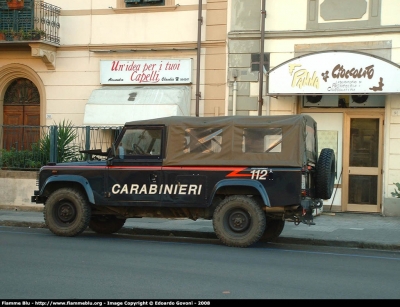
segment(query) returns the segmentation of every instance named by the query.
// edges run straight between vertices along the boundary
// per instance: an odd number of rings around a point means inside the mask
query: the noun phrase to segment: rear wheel
[[[335,160],[335,155],[333,150],[329,148],[325,148],[321,150],[321,152],[317,164],[316,187],[316,197],[323,199],[330,199],[333,192],[334,184],[336,174],[335,167],[336,169]]]
[[[44,208],[44,219],[46,224],[50,231],[57,235],[64,236],[75,236],[83,232],[87,227],[89,223],[91,214],[91,209],[84,195],[76,189],[68,188],[62,188],[52,193],[45,203]]]
[[[115,216],[111,215],[104,215],[100,216],[92,216],[92,217],[89,224],[89,228],[98,233],[107,234],[111,234],[116,232],[120,230],[123,226],[126,220],[127,219],[120,219]]]
[[[226,198],[218,205],[214,212],[213,219],[213,224],[214,230],[217,236],[225,245],[235,247],[247,247],[258,241],[264,232],[266,225],[266,217],[256,200],[253,199],[246,196],[235,195]]]
[[[266,223],[266,227],[264,232],[260,239],[260,240],[269,242],[274,241],[279,237],[283,230],[285,225],[285,221],[280,219],[267,219]]]

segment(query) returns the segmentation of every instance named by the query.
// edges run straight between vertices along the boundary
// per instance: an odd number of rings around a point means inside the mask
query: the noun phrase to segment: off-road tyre
[[[275,219],[267,218],[265,231],[264,232],[260,239],[260,241],[271,242],[275,241],[280,235],[281,234],[283,230],[285,225],[285,221],[281,219]]]
[[[55,234],[61,236],[69,236],[67,237],[75,236],[83,232],[87,228],[90,221],[91,213],[91,208],[85,196],[77,190],[72,188],[61,188],[51,194],[45,203],[44,208],[44,217],[45,223],[48,229]]]
[[[265,231],[266,223],[266,217],[259,204],[255,199],[240,195],[233,195],[222,200],[215,210],[213,216],[213,227],[217,236],[223,244],[232,247],[247,247],[257,242]]]
[[[317,164],[316,181],[316,194],[317,198],[326,199],[330,199],[333,192],[334,187],[334,183],[336,175],[335,155],[333,150],[329,148],[323,148],[320,153]]]
[[[106,234],[110,234],[118,232],[123,226],[125,223],[126,219],[120,219],[115,216],[111,215],[103,215],[99,216],[92,216],[92,217],[89,224],[89,228],[95,232],[97,233]]]

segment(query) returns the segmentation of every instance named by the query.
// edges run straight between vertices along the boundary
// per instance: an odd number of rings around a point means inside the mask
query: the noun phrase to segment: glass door
[[[344,162],[343,183],[344,187],[343,194],[344,205],[343,207],[344,211],[371,212],[381,212],[382,165],[383,137],[383,114],[378,114],[374,115],[346,115],[346,132],[344,151]]]

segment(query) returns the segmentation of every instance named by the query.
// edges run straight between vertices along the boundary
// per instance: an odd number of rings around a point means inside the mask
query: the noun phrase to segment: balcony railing
[[[43,1],[35,0],[24,0],[24,6],[20,9],[10,9],[7,4],[7,0],[0,0],[0,43],[26,43],[29,41],[40,41],[56,45],[60,44],[59,30],[60,28],[59,18],[60,12],[60,8]]]
[[[0,169],[15,170],[37,170],[42,166],[50,162],[64,162],[94,160],[102,160],[106,158],[104,155],[118,135],[122,127],[102,127],[80,126],[73,126],[60,124],[51,126],[34,126],[0,125],[0,138],[2,145],[0,152]]]

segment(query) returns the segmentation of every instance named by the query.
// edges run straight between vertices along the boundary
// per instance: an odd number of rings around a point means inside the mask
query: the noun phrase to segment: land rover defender
[[[224,245],[236,247],[247,247],[261,240],[273,241],[280,235],[286,222],[314,224],[313,210],[323,207],[323,199],[331,198],[336,174],[335,155],[333,149],[325,148],[318,152],[317,122],[309,115],[283,115],[279,116],[237,116],[203,117],[176,116],[129,122],[125,124],[117,139],[110,147],[103,159],[94,159],[81,162],[49,163],[38,171],[38,189],[34,191],[31,201],[44,205],[44,219],[49,230],[59,236],[76,236],[88,228],[98,233],[109,234],[118,232],[128,218],[140,218],[145,217],[203,219],[212,220],[214,231]]]

